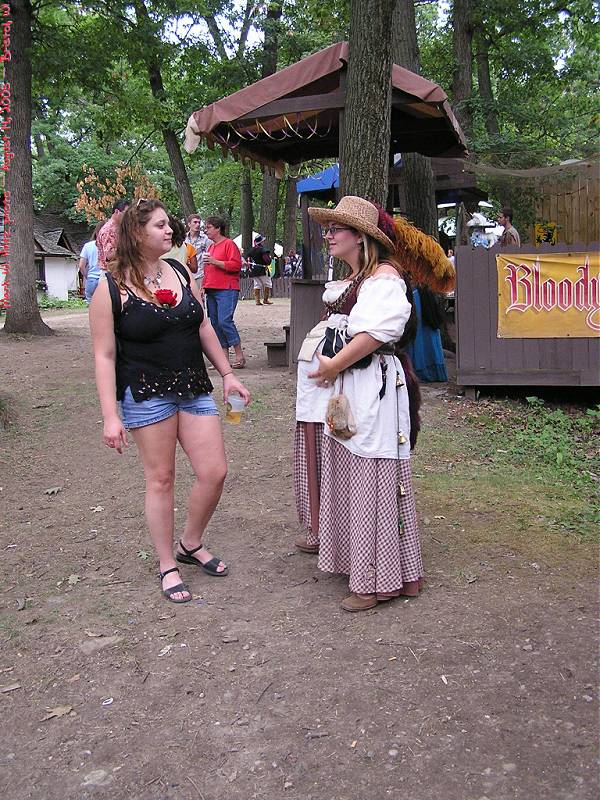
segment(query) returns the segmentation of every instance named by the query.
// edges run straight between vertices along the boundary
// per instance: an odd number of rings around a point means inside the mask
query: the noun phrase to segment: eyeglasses
[[[150,201],[146,198],[144,198],[140,197],[137,201],[136,205],[136,209],[139,207],[140,203],[144,202],[148,202]]]
[[[326,228],[322,228],[322,237],[325,238],[329,235],[336,237],[335,236],[341,231],[351,230],[349,228],[341,226],[330,226]]]

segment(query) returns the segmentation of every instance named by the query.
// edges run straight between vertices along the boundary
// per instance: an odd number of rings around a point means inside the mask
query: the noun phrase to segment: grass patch
[[[0,644],[5,644],[14,643],[21,637],[21,629],[15,619],[6,617],[6,618],[0,620]]]
[[[38,299],[38,307],[43,310],[46,309],[86,309],[89,307],[83,299],[75,299],[63,300],[49,296],[45,296]]]
[[[600,408],[552,408],[536,397],[530,397],[523,403],[511,401],[487,401],[467,408],[458,404],[449,407],[449,426],[426,427],[420,447],[430,465],[421,467],[419,457],[415,459],[415,473],[424,470],[426,491],[432,490],[446,496],[451,493],[467,504],[475,503],[482,514],[503,509],[517,529],[526,531],[534,528],[577,535],[581,540],[596,539],[600,520],[600,461],[597,443],[600,433]]]

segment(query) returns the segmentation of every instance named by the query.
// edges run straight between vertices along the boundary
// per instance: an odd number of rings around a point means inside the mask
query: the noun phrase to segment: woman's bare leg
[[[178,420],[176,415],[157,423],[132,430],[132,434],[138,448],[144,469],[146,486],[145,503],[146,518],[150,535],[158,556],[161,572],[176,566],[173,551],[175,452],[177,440]],[[163,581],[163,589],[168,589],[181,581],[179,574],[175,572],[165,577]],[[172,596],[177,600],[188,596],[187,593],[178,592]]]
[[[203,535],[207,525],[212,516],[220,498],[227,471],[226,459],[220,419],[218,416],[196,415],[180,412],[178,416],[179,425],[178,438],[193,467],[196,477],[189,496],[186,521],[181,541],[189,551],[201,544]],[[204,548],[193,555],[203,563],[210,561],[213,555]],[[220,573],[226,565],[220,562],[217,569]]]

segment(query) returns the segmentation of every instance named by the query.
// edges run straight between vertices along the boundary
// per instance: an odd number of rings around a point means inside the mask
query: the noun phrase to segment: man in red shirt
[[[235,360],[231,366],[235,369],[242,369],[247,365],[242,348],[241,340],[233,319],[239,296],[239,282],[241,267],[241,254],[235,243],[224,235],[228,224],[224,218],[217,216],[209,216],[205,222],[205,232],[212,243],[203,255],[204,270],[203,287],[205,293],[209,317],[225,353],[228,357],[229,348],[234,347]]]
[[[114,204],[112,215],[98,233],[96,238],[96,242],[98,253],[98,265],[102,270],[107,270],[109,262],[115,258],[119,228],[122,216],[130,205],[130,200],[119,200]]]

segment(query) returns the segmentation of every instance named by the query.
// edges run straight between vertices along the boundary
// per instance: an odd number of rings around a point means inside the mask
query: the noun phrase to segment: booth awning
[[[341,41],[194,113],[189,118],[185,134],[185,148],[192,153],[203,138],[212,149],[216,144],[236,157],[247,158],[280,171],[284,163],[295,164],[308,160],[337,157],[339,152],[339,118],[346,102],[345,81],[348,59],[348,44]],[[418,152],[428,156],[460,156],[466,154],[466,144],[460,127],[451,109],[445,92],[436,84],[394,64],[391,73],[392,89],[391,152]]]

